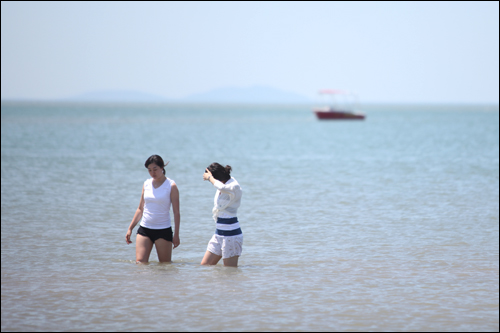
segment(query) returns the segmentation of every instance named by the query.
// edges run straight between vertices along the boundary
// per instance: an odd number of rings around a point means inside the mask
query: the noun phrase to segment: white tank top
[[[153,179],[151,178],[144,182],[144,202],[145,200],[143,215],[140,225],[143,227],[153,229],[163,229],[171,227],[170,209],[171,203],[170,195],[171,191],[171,186],[176,183],[168,177],[160,187],[154,188],[152,183]]]

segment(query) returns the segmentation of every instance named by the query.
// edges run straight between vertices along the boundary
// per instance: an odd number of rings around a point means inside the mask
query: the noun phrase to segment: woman
[[[208,244],[207,250],[203,259],[200,265],[216,265],[222,257],[224,266],[228,266],[237,267],[239,257],[242,251],[243,235],[238,222],[237,215],[237,210],[241,202],[242,190],[236,179],[230,176],[232,168],[229,166],[224,167],[218,163],[212,163],[206,170],[202,178],[211,182],[217,189],[214,200],[213,217],[217,224],[215,233]]]
[[[151,155],[144,164],[148,170],[151,178],[144,182],[140,203],[131,222],[126,235],[126,240],[127,244],[133,243],[130,239],[132,231],[138,222],[142,219],[140,226],[137,232],[136,245],[136,263],[148,263],[150,254],[154,244],[158,255],[159,262],[171,262],[172,246],[175,248],[180,245],[179,231],[180,225],[179,192],[175,182],[165,176],[165,165],[163,159],[157,155]],[[170,205],[172,207],[174,215],[175,233],[172,234],[170,211]]]

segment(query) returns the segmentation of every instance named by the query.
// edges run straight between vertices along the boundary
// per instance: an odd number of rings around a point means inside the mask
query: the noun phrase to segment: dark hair
[[[163,174],[165,174],[165,168],[164,170],[165,165],[163,159],[158,155],[152,155],[147,159],[145,163],[145,167],[148,168],[149,165],[153,163],[157,165],[159,167],[163,169]]]
[[[231,166],[227,165],[224,167],[220,164],[215,162],[208,166],[208,170],[211,172],[213,177],[218,180],[222,182],[226,182],[227,181],[231,178],[230,173],[232,169]]]

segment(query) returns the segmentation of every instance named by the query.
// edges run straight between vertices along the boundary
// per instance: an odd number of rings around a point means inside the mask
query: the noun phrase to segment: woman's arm
[[[211,183],[220,191],[224,193],[226,193],[230,195],[235,195],[235,191],[233,186],[231,185],[227,185],[216,179],[212,176],[211,172],[210,172],[207,168],[206,171],[203,175],[203,180],[207,180]]]
[[[216,181],[214,177],[213,177],[211,172],[207,168],[204,174],[203,175],[203,179],[204,181],[207,180],[211,182],[213,185],[215,181]]]
[[[172,206],[174,217],[174,221],[175,227],[173,239],[174,248],[178,247],[180,244],[180,239],[179,235],[180,227],[180,222],[181,218],[180,213],[180,206],[179,191],[175,183],[173,183],[171,189],[170,199],[171,199]]]
[[[141,219],[143,215],[144,205],[144,186],[143,186],[140,203],[129,226],[126,236],[126,240],[127,244],[133,243],[130,239],[131,235],[132,235],[132,231],[137,224]]]

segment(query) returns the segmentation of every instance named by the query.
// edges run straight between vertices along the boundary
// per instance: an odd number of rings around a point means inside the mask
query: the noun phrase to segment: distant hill
[[[123,90],[107,90],[90,92],[64,99],[70,101],[93,102],[149,102],[202,103],[241,104],[298,104],[311,103],[311,100],[304,96],[298,94],[264,86],[253,86],[249,87],[227,87],[211,90],[207,92],[194,94],[184,98],[178,99],[169,99],[165,97],[157,95],[135,91]]]
[[[309,103],[312,101],[304,96],[294,93],[263,86],[252,86],[250,87],[227,87],[215,89],[204,93],[193,94],[184,99],[184,101],[206,103],[238,103],[261,104],[284,104]]]

